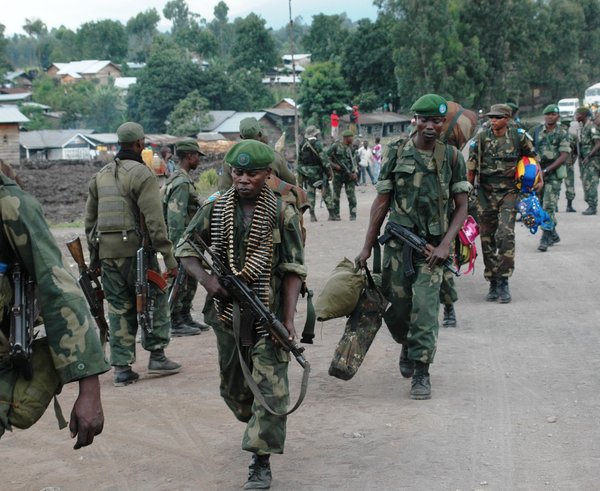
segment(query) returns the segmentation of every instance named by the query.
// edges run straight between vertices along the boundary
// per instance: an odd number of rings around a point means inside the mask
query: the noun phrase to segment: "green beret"
[[[581,113],[590,115],[591,113],[590,109],[588,107],[582,106],[578,108],[577,108],[575,112],[577,113]]]
[[[512,116],[512,111],[511,107],[506,104],[493,104],[489,112],[484,115],[488,117],[495,116],[504,117],[508,118]]]
[[[560,113],[560,111],[558,105],[554,104],[549,104],[544,108],[543,113],[544,115],[552,113]]]
[[[254,170],[268,168],[275,158],[275,153],[269,146],[259,141],[258,140],[244,140],[234,145],[225,156],[225,161],[233,167],[248,170]]]
[[[411,107],[411,111],[417,115],[426,116],[438,116],[444,117],[448,110],[448,106],[446,100],[442,97],[436,94],[426,94],[418,99]]]
[[[140,124],[133,122],[127,122],[118,127],[117,132],[118,142],[123,143],[131,143],[144,138],[145,137],[143,128]]]
[[[354,133],[350,130],[346,130],[342,133],[342,137],[354,137]]]
[[[176,143],[176,153],[185,152],[196,152],[201,155],[205,155],[201,150],[196,140],[192,139],[186,139]]]
[[[261,130],[261,126],[257,119],[253,117],[249,117],[241,120],[239,126],[239,130],[240,134],[243,139],[251,139],[257,137]]]

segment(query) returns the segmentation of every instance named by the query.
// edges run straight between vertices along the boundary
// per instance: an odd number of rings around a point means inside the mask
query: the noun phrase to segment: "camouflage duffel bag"
[[[317,320],[324,321],[350,315],[355,309],[360,296],[361,292],[365,285],[365,278],[358,266],[345,257],[336,267],[327,281],[323,290],[319,295],[315,303],[315,308]]]
[[[349,380],[355,375],[363,361],[382,323],[382,318],[387,306],[388,302],[374,282],[369,270],[365,267],[366,284],[361,294],[357,305],[346,324],[344,332],[336,348],[328,371],[329,375],[344,380]]]

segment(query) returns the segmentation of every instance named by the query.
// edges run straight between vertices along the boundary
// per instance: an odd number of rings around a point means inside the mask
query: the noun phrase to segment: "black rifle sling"
[[[308,384],[308,380],[310,372],[310,366],[308,362],[304,368],[300,391],[297,402],[289,411],[283,413],[279,413],[273,410],[267,402],[253,378],[249,368],[243,356],[239,345],[240,333],[241,328],[240,323],[241,315],[239,303],[234,301],[233,304],[233,329],[241,368],[245,379],[255,398],[265,409],[269,413],[276,416],[286,416],[297,410],[303,401],[306,394]]]

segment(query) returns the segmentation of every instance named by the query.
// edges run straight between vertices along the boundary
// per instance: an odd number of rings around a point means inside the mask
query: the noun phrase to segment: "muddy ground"
[[[399,348],[383,325],[357,376],[345,383],[326,374],[334,348],[343,331],[344,318],[319,325],[315,344],[307,348],[306,356],[313,366],[306,403],[289,418],[286,454],[272,457],[273,490],[488,490],[492,491],[535,490],[593,491],[600,488],[600,387],[599,270],[600,217],[564,213],[564,196],[558,213],[561,242],[544,254],[537,251],[538,238],[518,224],[516,271],[510,283],[514,302],[507,305],[484,302],[487,286],[482,277],[482,260],[478,259],[475,274],[457,279],[460,300],[457,305],[459,327],[440,330],[438,350],[432,372],[433,399],[415,402],[409,398],[410,382],[401,378],[398,369]],[[240,449],[243,425],[235,420],[219,396],[215,335],[211,332],[190,338],[174,338],[167,353],[185,365],[181,374],[157,379],[146,374],[147,353],[139,348],[136,366],[142,377],[137,384],[123,388],[113,388],[111,372],[101,376],[106,428],[92,446],[74,452],[67,431],[59,432],[51,408],[34,428],[3,436],[0,447],[3,464],[1,489],[37,491],[50,486],[64,491],[195,490],[241,490],[250,455]],[[374,193],[372,187],[359,189],[359,221],[349,223],[347,209],[343,209],[341,222],[327,222],[325,208],[317,210],[320,222],[308,224],[307,260],[310,284],[318,294],[335,264],[345,256],[354,258],[361,246]],[[77,392],[73,383],[59,397],[67,415]],[[292,399],[296,396],[301,372],[291,363]],[[81,229],[55,229],[61,243]],[[297,326],[304,321],[305,306],[300,301]],[[195,300],[197,318],[204,299],[201,291]],[[574,207],[584,210],[580,185]]]

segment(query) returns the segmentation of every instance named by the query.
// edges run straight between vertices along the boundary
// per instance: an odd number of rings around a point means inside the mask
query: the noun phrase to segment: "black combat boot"
[[[508,283],[508,278],[500,278],[498,285],[498,298],[500,303],[511,303],[511,296]]]
[[[316,215],[312,209],[310,212],[310,221],[312,222],[316,222],[318,221]]]
[[[455,309],[452,303],[448,305],[444,305],[444,315],[442,325],[444,327],[455,327],[457,326]]]
[[[116,387],[121,387],[129,385],[135,383],[139,378],[139,374],[133,371],[129,365],[123,366],[115,366],[114,368],[113,385]]]
[[[552,243],[549,245],[553,245],[560,242],[560,237],[556,230],[556,228],[554,228],[551,232],[550,231]]]
[[[543,230],[543,232],[538,248],[539,251],[546,252],[549,246],[551,246],[553,241],[552,240],[552,232],[547,230]]]
[[[164,349],[159,349],[150,352],[150,356],[148,366],[148,374],[166,375],[178,373],[181,369],[181,364],[172,361],[167,358],[164,352]]]
[[[186,322],[185,318],[181,315],[174,315],[171,319],[171,337],[180,337],[198,335],[201,333],[200,329]]]
[[[576,212],[572,205],[572,200],[567,200],[567,203],[566,212],[572,213]]]
[[[198,329],[202,331],[206,331],[210,330],[210,326],[201,322],[196,321],[192,318],[190,310],[184,314],[183,315],[183,319],[187,325],[191,326]]]
[[[496,301],[498,298],[498,280],[494,278],[493,277],[490,281],[489,289],[488,293],[486,297],[486,301]]]
[[[410,397],[415,400],[425,400],[431,398],[431,386],[429,372],[429,363],[415,362],[415,371],[412,379],[411,386]]]
[[[582,212],[582,215],[596,215],[597,211],[596,207],[588,206],[588,208]]]
[[[272,481],[272,477],[269,459],[270,459],[270,455],[259,455],[254,453],[249,468],[249,474],[247,482],[244,485],[243,489],[269,489]]]
[[[414,362],[408,359],[408,345],[403,343],[402,347],[399,362],[399,367],[402,377],[407,378],[411,378],[414,373]]]

